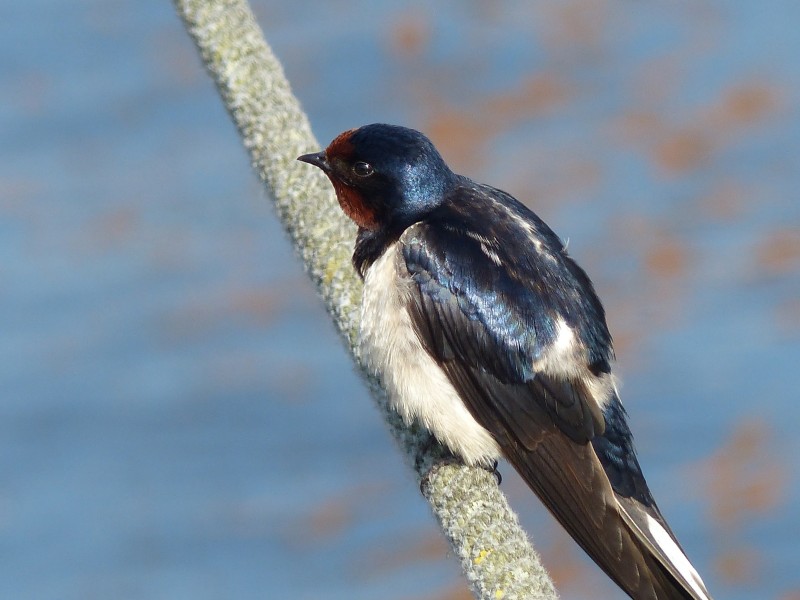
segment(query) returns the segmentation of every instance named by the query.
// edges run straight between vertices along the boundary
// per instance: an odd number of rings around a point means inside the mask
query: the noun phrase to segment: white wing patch
[[[496,266],[501,266],[501,261],[497,252],[498,248],[498,243],[497,239],[491,240],[481,235],[471,231],[466,231],[465,234],[479,243],[481,250],[488,259]]]
[[[553,349],[558,354],[574,355],[575,351],[575,333],[573,329],[569,327],[563,319],[559,318],[556,325],[556,338]]]
[[[417,419],[452,451],[468,464],[489,465],[500,456],[500,450],[492,435],[474,419],[445,374],[422,345],[414,329],[407,308],[412,281],[406,271],[399,251],[400,245],[396,242],[367,270],[363,295],[360,341],[362,356],[369,369],[380,378],[388,394],[390,402],[407,423]]]
[[[540,236],[531,223],[493,198],[493,201],[506,212],[515,223],[525,234],[530,244],[540,257],[551,262],[555,260],[551,253],[545,249]]]
[[[570,380],[582,380],[594,401],[603,409],[607,404],[616,391],[616,379],[611,373],[598,376],[591,372],[588,367],[588,358],[585,348],[579,343],[574,330],[560,317],[556,322],[556,340],[532,363],[535,371]]]
[[[577,342],[574,330],[562,318],[558,318],[555,325],[556,333],[556,340],[534,361],[533,366],[536,371],[547,373],[551,375],[560,375],[566,378],[576,378],[581,376],[586,368],[586,359],[585,352]]]
[[[711,600],[705,588],[703,581],[688,559],[669,534],[658,521],[647,515],[647,526],[653,538],[665,555],[672,563],[678,571],[697,594],[699,598]]]

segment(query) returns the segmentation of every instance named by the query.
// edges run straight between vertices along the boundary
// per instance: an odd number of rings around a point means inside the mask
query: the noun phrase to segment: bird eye
[[[352,169],[355,175],[359,177],[368,177],[372,175],[374,171],[373,167],[368,163],[362,161],[358,161],[353,165]]]

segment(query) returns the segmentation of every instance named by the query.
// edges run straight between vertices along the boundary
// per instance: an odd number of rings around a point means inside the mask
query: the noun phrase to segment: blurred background
[[[95,0],[6,2],[0,4],[0,412],[0,597],[78,599],[287,598],[458,600],[468,598],[464,581],[430,514],[283,235],[220,101],[169,1]],[[608,310],[628,409],[649,483],[689,555],[717,598],[800,600],[800,404],[795,380],[800,362],[800,8],[796,2],[568,0],[539,2],[282,2],[261,0],[252,4],[323,144],[344,129],[375,121],[405,124],[427,132],[455,170],[512,192],[550,222],[594,280]],[[562,532],[507,465],[502,484],[567,599],[617,598],[621,595]]]

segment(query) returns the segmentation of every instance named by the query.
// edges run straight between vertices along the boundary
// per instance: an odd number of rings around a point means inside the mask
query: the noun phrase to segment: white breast
[[[417,419],[452,451],[468,464],[489,464],[500,456],[500,449],[489,432],[475,421],[444,373],[422,345],[413,328],[407,308],[412,282],[399,252],[401,242],[395,242],[366,272],[363,298],[360,340],[362,355],[369,369],[380,378],[387,392],[391,403],[407,423]]]

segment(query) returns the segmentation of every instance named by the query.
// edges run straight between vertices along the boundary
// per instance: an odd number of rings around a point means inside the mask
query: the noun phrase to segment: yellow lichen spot
[[[494,595],[496,600],[500,600],[505,597],[503,596],[505,595],[503,590],[501,589],[499,590],[497,590]]]
[[[323,282],[326,286],[330,285],[338,271],[339,265],[336,260],[329,260],[325,266],[323,277]]]
[[[492,551],[488,550],[485,550],[485,549],[480,551],[479,555],[474,559],[474,564],[476,565],[480,565],[490,553]]]

